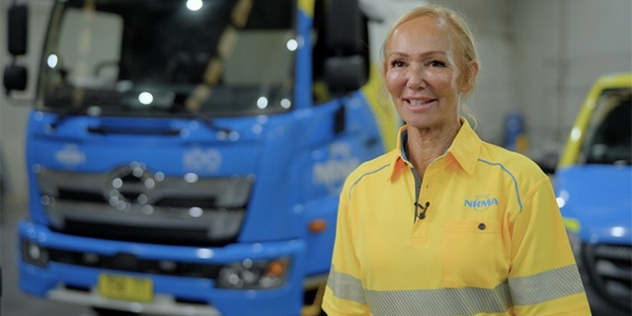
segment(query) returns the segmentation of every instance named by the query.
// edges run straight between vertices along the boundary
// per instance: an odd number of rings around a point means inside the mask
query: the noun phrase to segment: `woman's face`
[[[437,127],[447,124],[453,124],[458,122],[458,110],[459,88],[457,84],[458,72],[456,68],[454,52],[449,27],[434,17],[424,16],[406,22],[397,27],[393,33],[386,48],[385,61],[385,82],[394,104],[400,116],[409,126],[423,129]]]

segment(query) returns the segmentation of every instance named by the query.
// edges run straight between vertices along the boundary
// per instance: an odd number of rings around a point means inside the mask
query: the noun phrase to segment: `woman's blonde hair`
[[[463,93],[464,98],[470,95],[474,88],[476,82],[477,70],[472,67],[472,62],[480,64],[472,33],[464,16],[456,11],[439,5],[425,5],[413,9],[408,12],[395,21],[388,33],[382,47],[382,68],[383,74],[386,74],[387,66],[387,51],[390,40],[393,34],[398,27],[406,22],[425,16],[431,16],[448,25],[452,34],[452,41],[455,45],[456,66],[459,74],[458,81],[459,85],[466,88]]]

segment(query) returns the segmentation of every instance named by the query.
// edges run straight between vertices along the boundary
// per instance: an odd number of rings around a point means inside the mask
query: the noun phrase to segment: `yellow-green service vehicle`
[[[591,284],[599,295],[612,304],[630,310],[631,301],[632,221],[632,116],[631,108],[632,90],[632,73],[603,75],[598,79],[590,91],[575,122],[555,173],[555,187],[558,203],[565,220],[570,239],[579,265]]]

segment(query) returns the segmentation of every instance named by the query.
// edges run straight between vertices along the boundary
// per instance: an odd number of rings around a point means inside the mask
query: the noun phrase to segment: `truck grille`
[[[54,249],[49,249],[50,260],[54,262],[103,269],[133,272],[174,276],[198,278],[217,279],[222,266],[209,264],[160,260],[141,259],[129,254],[121,253],[114,255],[106,255]]]
[[[582,254],[585,265],[595,289],[605,299],[619,306],[627,309],[631,309],[631,302],[632,292],[631,288],[632,272],[632,249],[630,246],[618,245],[597,245],[591,246],[584,243]]]
[[[132,227],[124,225],[97,223],[93,223],[82,221],[66,220],[63,230],[52,229],[55,231],[71,235],[103,239],[169,245],[181,245],[207,247],[219,247],[236,242],[236,238],[217,239],[209,240],[208,235],[208,230],[204,229],[187,229],[183,228],[177,229],[171,228],[139,227]]]
[[[128,166],[122,166],[106,173],[86,173],[50,170],[40,167],[36,169],[41,191],[40,201],[51,222],[50,227],[53,231],[73,235],[105,239],[149,243],[200,246],[221,246],[233,242],[237,239],[245,214],[255,176],[236,176],[225,178],[199,178],[194,174],[188,174],[181,177],[168,177],[160,172],[152,173],[143,164],[133,163]]]

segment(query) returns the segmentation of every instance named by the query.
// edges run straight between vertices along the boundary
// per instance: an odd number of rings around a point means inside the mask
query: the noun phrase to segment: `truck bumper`
[[[212,278],[169,275],[163,272],[159,273],[107,269],[69,262],[55,261],[52,257],[44,264],[34,264],[26,262],[19,246],[19,287],[26,293],[58,301],[156,315],[250,316],[256,310],[258,315],[295,316],[300,314],[303,301],[303,283],[306,277],[304,272],[306,249],[305,241],[298,240],[250,244],[237,244],[219,248],[204,248],[154,245],[95,239],[59,234],[37,224],[23,221],[19,225],[20,244],[27,242],[38,245],[44,251],[62,251],[95,256],[114,256],[120,254],[139,262],[164,262],[214,266],[218,267],[246,260],[272,260],[283,258],[290,259],[285,281],[281,286],[270,289],[221,289],[216,287],[216,280]],[[128,301],[108,298],[99,294],[98,287],[99,277],[104,274],[150,279],[153,285],[153,295],[151,300],[146,302]]]

